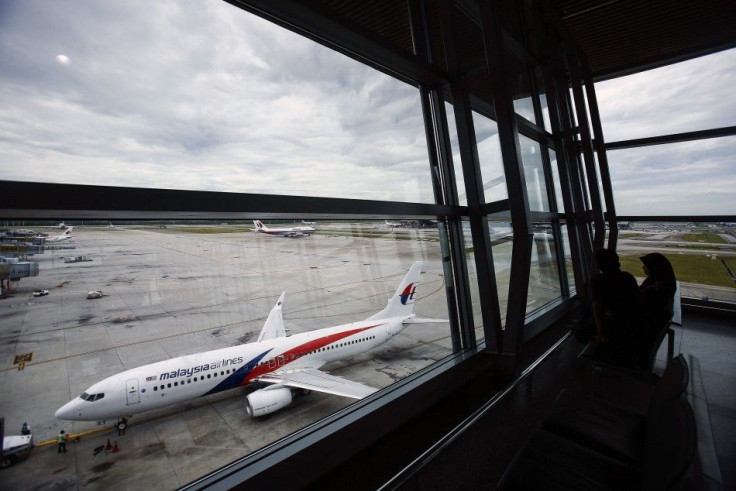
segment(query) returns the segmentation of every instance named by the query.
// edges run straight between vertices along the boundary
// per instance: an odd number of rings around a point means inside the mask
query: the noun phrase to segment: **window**
[[[732,92],[736,81],[736,73],[731,69],[736,63],[736,49],[732,49],[624,77],[596,83],[596,92],[605,139],[610,142],[733,126],[736,106]]]

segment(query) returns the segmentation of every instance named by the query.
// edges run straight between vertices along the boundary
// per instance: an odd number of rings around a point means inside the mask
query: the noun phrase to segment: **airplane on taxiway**
[[[315,231],[314,227],[306,226],[302,226],[283,228],[270,228],[265,225],[259,220],[254,220],[253,222],[256,228],[252,231],[274,235],[289,237],[301,237],[310,235],[310,233]]]
[[[45,237],[41,237],[46,242],[57,242],[72,239],[72,234],[73,226],[68,226],[63,233],[57,236]]]
[[[124,371],[96,383],[56,411],[55,417],[64,420],[99,421],[102,425],[106,419],[118,419],[118,429],[124,429],[129,415],[251,384],[261,387],[246,396],[246,411],[252,417],[263,416],[288,406],[296,395],[316,391],[360,400],[379,389],[339,377],[319,369],[327,363],[358,355],[376,347],[400,332],[407,324],[448,321],[416,317],[413,308],[422,266],[422,262],[414,262],[383,310],[362,321],[287,336],[282,316],[283,292],[269,315],[256,342],[179,357]]]

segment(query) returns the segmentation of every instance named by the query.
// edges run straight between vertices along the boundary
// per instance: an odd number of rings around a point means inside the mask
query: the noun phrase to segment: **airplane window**
[[[83,400],[87,401],[88,400],[90,396],[85,392],[83,392],[79,397]]]
[[[167,386],[169,388],[173,387],[172,386],[171,383],[168,383]]]
[[[104,393],[100,393],[95,395],[95,399],[93,400],[99,400],[103,398],[105,394]]]
[[[224,376],[224,371],[222,371],[220,372],[221,376]]]
[[[214,372],[213,375],[215,377],[217,377],[217,372]]]
[[[210,379],[211,378],[211,374],[207,374],[207,378]]]
[[[188,379],[187,382],[187,384],[190,384],[192,382],[191,379]]]
[[[157,391],[158,389],[157,385],[156,387],[155,385],[153,388],[154,391]]]
[[[174,383],[175,388],[177,386],[178,386],[178,381]]]

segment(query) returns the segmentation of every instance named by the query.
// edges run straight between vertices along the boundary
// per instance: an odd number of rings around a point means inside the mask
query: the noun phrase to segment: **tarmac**
[[[31,258],[39,264],[40,275],[14,283],[10,297],[0,300],[0,359],[6,360],[0,371],[0,416],[5,417],[6,434],[18,434],[23,421],[31,424],[36,445],[28,459],[0,472],[0,489],[174,489],[213,471],[355,402],[351,399],[316,393],[297,398],[292,405],[264,419],[250,419],[245,410],[245,389],[237,389],[132,416],[124,436],[111,428],[116,421],[78,422],[55,420],[55,410],[96,382],[121,371],[160,360],[255,341],[268,314],[282,291],[286,291],[283,314],[287,329],[294,333],[361,320],[382,309],[413,261],[425,263],[414,312],[427,317],[448,318],[437,230],[375,230],[364,224],[339,224],[304,238],[283,238],[243,231],[236,233],[189,233],[185,227],[153,228],[75,228],[70,242],[74,249],[51,250]],[[382,389],[452,353],[449,323],[412,325],[386,343],[359,356],[323,367],[332,373]],[[63,428],[71,437],[66,453],[57,453],[56,436]],[[65,257],[82,255],[92,261],[64,262]],[[102,298],[87,299],[88,291],[102,290]],[[46,297],[32,297],[35,289],[50,290]],[[13,363],[20,354],[29,359],[21,365]]]
[[[55,420],[54,411],[96,382],[121,371],[166,359],[255,341],[268,314],[282,292],[287,292],[282,312],[287,330],[296,333],[362,320],[382,309],[413,261],[423,261],[423,272],[414,311],[422,317],[448,318],[438,230],[390,228],[372,223],[318,223],[316,234],[296,239],[253,233],[247,226],[89,227],[75,227],[72,240],[31,259],[39,264],[40,275],[15,282],[10,296],[0,300],[0,388],[0,416],[4,417],[6,434],[19,434],[23,421],[32,424],[35,446],[28,459],[0,472],[0,489],[54,490],[59,489],[175,489],[274,442],[355,402],[351,399],[318,393],[296,398],[290,406],[263,419],[251,419],[245,411],[245,387],[134,415],[122,436],[112,427],[117,421],[77,422]],[[359,356],[326,365],[323,370],[381,389],[452,354],[449,323],[411,325],[386,343]],[[527,312],[560,297],[558,273],[548,241],[534,242]],[[512,241],[492,247],[501,312],[506,313]],[[467,250],[476,338],[484,338],[471,249]],[[72,437],[65,454],[57,453],[56,436],[62,428]],[[87,261],[65,262],[66,257],[86,256]],[[101,290],[102,298],[87,299],[88,292]],[[48,296],[32,297],[33,290],[49,290]]]

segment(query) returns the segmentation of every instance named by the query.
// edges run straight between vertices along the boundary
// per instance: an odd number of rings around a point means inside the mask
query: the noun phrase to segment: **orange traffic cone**
[[[120,448],[118,446],[117,441],[115,441],[112,451],[112,453],[116,453],[120,451]]]
[[[107,445],[106,443],[105,449],[106,451],[110,451],[112,449],[112,445],[108,437],[107,441]]]

